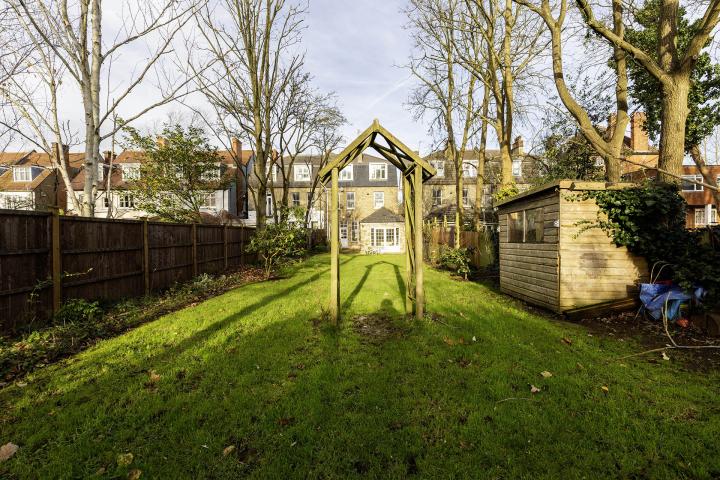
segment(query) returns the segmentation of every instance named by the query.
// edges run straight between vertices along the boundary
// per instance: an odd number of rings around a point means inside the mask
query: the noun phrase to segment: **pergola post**
[[[339,221],[338,214],[339,210],[338,199],[338,190],[339,170],[336,166],[331,173],[331,194],[330,217],[331,272],[330,285],[330,313],[334,324],[338,325],[340,317],[340,300],[339,277]]]
[[[403,177],[403,200],[405,215],[405,252],[406,274],[405,309],[407,314],[411,315],[415,313],[414,303],[415,295],[414,239],[413,232],[413,223],[414,219],[413,214],[413,200],[412,183],[405,174]]]
[[[424,279],[423,266],[424,262],[423,249],[423,173],[422,169],[419,165],[415,165],[414,170],[414,183],[413,188],[415,217],[414,226],[414,233],[415,247],[414,251],[415,277],[415,311],[417,319],[424,319]]]

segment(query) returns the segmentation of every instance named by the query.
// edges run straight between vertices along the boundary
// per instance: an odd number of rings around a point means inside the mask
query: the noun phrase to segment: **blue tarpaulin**
[[[678,317],[681,304],[688,301],[694,297],[699,301],[704,294],[704,290],[700,287],[696,288],[692,295],[687,293],[677,285],[673,284],[640,284],[640,299],[644,307],[651,315],[655,320],[661,320],[663,311],[667,303],[667,319],[674,322]]]

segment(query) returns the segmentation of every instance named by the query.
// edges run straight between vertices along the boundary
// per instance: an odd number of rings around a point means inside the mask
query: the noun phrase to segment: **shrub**
[[[685,288],[690,288],[694,285],[701,285],[709,291],[708,303],[717,303],[720,292],[720,252],[709,242],[703,241],[701,233],[685,229],[686,204],[675,185],[671,185],[649,182],[638,187],[615,190],[606,190],[583,193],[580,198],[594,198],[600,209],[596,221],[586,223],[586,228],[598,227],[608,233],[616,245],[627,247],[629,251],[645,258],[650,266],[659,261],[671,264],[672,279]]]
[[[98,302],[89,302],[83,299],[71,299],[63,304],[59,310],[54,314],[53,321],[54,325],[81,324],[91,322],[100,319],[103,313]]]
[[[307,233],[301,222],[292,222],[293,215],[280,216],[286,219],[273,223],[267,224],[263,230],[257,231],[252,238],[247,250],[252,253],[258,253],[264,269],[266,279],[270,278],[278,269],[291,263],[296,259],[303,256],[306,252],[307,240]]]
[[[437,259],[437,263],[439,267],[453,272],[466,278],[471,271],[470,268],[470,256],[467,248],[460,248],[456,249],[446,245],[441,245],[438,252]]]
[[[514,196],[519,194],[519,189],[515,183],[511,183],[502,186],[496,191],[493,197],[496,202],[498,202]]]

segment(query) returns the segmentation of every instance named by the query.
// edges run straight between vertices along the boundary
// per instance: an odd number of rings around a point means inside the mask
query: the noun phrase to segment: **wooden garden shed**
[[[510,295],[559,313],[600,303],[624,299],[636,295],[639,281],[647,278],[647,265],[643,259],[629,253],[625,247],[617,247],[605,232],[597,228],[583,230],[582,221],[596,221],[598,207],[593,199],[579,200],[579,195],[587,191],[630,187],[634,184],[571,181],[562,180],[535,188],[497,203],[499,219],[499,265],[501,290]]]

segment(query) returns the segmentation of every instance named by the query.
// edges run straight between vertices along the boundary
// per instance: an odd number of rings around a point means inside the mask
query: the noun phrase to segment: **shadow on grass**
[[[457,338],[459,332],[436,324],[414,323],[406,328],[413,334],[368,348],[346,322],[338,330],[313,323],[314,308],[298,300],[316,294],[314,286],[328,271],[323,261],[296,272],[300,279],[251,301],[224,318],[192,333],[178,344],[147,355],[145,345],[133,343],[133,337],[120,338],[108,351],[76,358],[85,370],[66,365],[52,371],[53,378],[43,388],[33,383],[15,391],[23,397],[15,404],[0,396],[8,408],[0,416],[3,437],[22,446],[15,458],[0,465],[9,478],[88,478],[104,467],[108,476],[123,478],[132,467],[143,471],[143,478],[292,478],[405,477],[416,474],[428,478],[522,477],[545,475],[549,478],[673,476],[675,459],[692,456],[696,465],[715,457],[711,422],[667,422],[648,411],[649,402],[688,403],[664,394],[661,384],[641,394],[649,401],[617,395],[626,383],[645,381],[644,371],[629,379],[621,368],[605,364],[600,372],[577,371],[575,364],[582,351],[580,340],[566,347],[553,329],[531,319],[514,317],[468,298],[465,312],[492,335],[493,341],[450,345],[442,337]],[[364,284],[386,281],[371,264],[366,266],[346,305],[358,302]],[[262,319],[261,306],[298,304],[287,317]],[[390,298],[366,298],[365,303],[393,317],[400,315]],[[445,301],[457,287],[468,294],[480,292],[474,287],[440,283],[432,293]],[[640,446],[653,449],[662,444],[663,456],[635,454]],[[147,372],[127,372],[140,361],[159,376],[154,381]],[[134,453],[132,465],[117,467],[117,454]],[[232,325],[252,315],[254,329],[236,329]],[[105,371],[97,359],[113,356],[117,367]],[[611,397],[600,392],[597,385],[611,379]],[[544,389],[530,400],[528,390],[530,381]],[[538,373],[549,368],[557,375],[544,381]],[[454,306],[438,301],[435,307],[449,312]],[[236,448],[226,456],[222,454],[228,445]],[[497,403],[510,397],[527,400]],[[666,438],[682,438],[683,442],[667,442]],[[702,472],[682,470],[690,477]],[[257,287],[238,291],[263,292]],[[77,382],[78,373],[89,376]],[[546,341],[544,333],[556,334]]]

